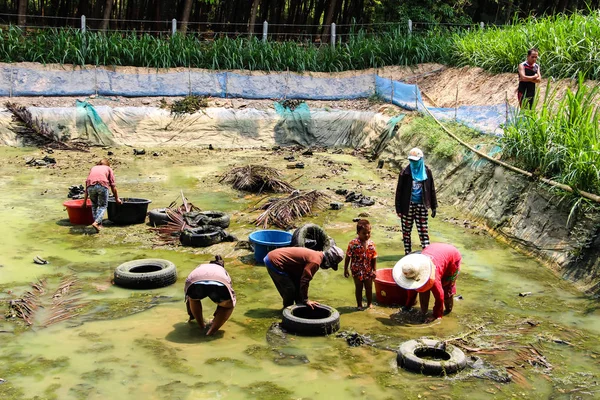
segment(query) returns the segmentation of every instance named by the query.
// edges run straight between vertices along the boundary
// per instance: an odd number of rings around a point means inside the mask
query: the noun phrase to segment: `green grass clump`
[[[549,86],[541,107],[536,110],[522,110],[506,128],[503,140],[505,156],[511,157],[517,165],[535,174],[543,176],[585,191],[600,194],[600,110],[597,103],[600,86],[589,87],[584,84],[582,75],[580,76],[576,91],[567,90],[566,95],[557,103]]]
[[[534,47],[539,48],[540,56],[538,61],[542,69],[542,75],[546,77],[565,78],[575,78],[579,73],[583,73],[590,79],[600,79],[600,9],[587,14],[575,13],[568,15],[561,14],[538,19],[532,17],[524,21],[518,21],[507,27],[495,27],[471,32],[465,35],[455,34],[452,51],[452,64],[460,66],[467,65],[478,66],[491,72],[516,72],[519,63],[525,60],[527,49]]]
[[[261,382],[256,382],[249,385],[243,388],[246,394],[251,397],[263,400],[280,400],[289,399],[293,392],[274,383],[269,381],[265,381]]]

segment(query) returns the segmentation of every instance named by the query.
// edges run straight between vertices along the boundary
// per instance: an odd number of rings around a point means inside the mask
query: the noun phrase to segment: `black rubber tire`
[[[114,283],[119,286],[132,289],[150,289],[159,288],[171,285],[177,281],[177,273],[175,264],[170,261],[162,259],[140,259],[123,263],[117,267],[114,273]]]
[[[221,242],[229,236],[222,228],[210,225],[203,226],[191,229],[187,229],[182,232],[180,236],[181,245],[195,247],[207,247]]]
[[[293,234],[291,242],[291,247],[306,247],[318,251],[327,251],[331,247],[332,241],[325,231],[319,225],[308,223],[297,229]],[[306,243],[312,240],[317,243],[311,246]]]
[[[170,219],[167,214],[166,212],[167,208],[155,208],[157,209],[153,209],[148,212],[149,223],[154,226],[165,225],[170,221]]]
[[[465,368],[467,364],[467,359],[464,353],[457,347],[447,344],[444,350],[440,349],[442,342],[436,340],[426,339],[420,339],[418,340],[412,340],[402,343],[398,351],[397,360],[399,366],[411,371],[434,376],[447,375],[455,373]],[[445,353],[448,359],[443,361],[430,360],[419,357],[418,352],[435,352],[441,355]]]
[[[331,334],[340,329],[340,313],[335,309],[324,304],[315,305],[315,310],[311,310],[309,306],[305,305],[294,305],[287,307],[283,310],[282,328],[291,333],[299,335],[312,336],[319,336]],[[322,314],[322,318],[306,318],[302,317],[302,313],[318,313]]]
[[[208,221],[207,225],[211,225],[216,226],[223,228],[227,228],[230,224],[230,216],[223,212],[219,211],[203,211],[199,213],[208,217]]]

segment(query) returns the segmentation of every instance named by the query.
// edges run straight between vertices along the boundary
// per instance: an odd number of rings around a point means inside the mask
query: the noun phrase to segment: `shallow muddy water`
[[[36,281],[46,279],[45,303],[32,327],[0,318],[0,399],[300,399],[366,398],[451,399],[548,399],[594,398],[598,396],[600,314],[597,305],[537,263],[481,232],[444,222],[444,217],[460,217],[465,213],[442,203],[437,219],[430,219],[431,240],[455,244],[463,255],[462,271],[456,284],[459,296],[452,313],[432,325],[409,323],[396,309],[377,305],[371,311],[355,311],[352,280],[343,278],[343,271],[319,270],[310,287],[310,298],[337,308],[341,314],[341,330],[369,335],[379,347],[349,347],[344,339],[335,336],[312,338],[289,336],[284,340],[267,341],[267,331],[273,322],[279,321],[281,300],[264,267],[254,265],[251,251],[235,248],[235,243],[223,243],[204,249],[153,247],[154,234],[147,225],[109,226],[96,236],[90,228],[70,226],[63,206],[70,185],[83,183],[94,161],[107,153],[99,148],[89,154],[55,152],[58,163],[54,168],[25,167],[25,157],[42,155],[39,150],[1,148],[0,190],[0,219],[3,224],[0,245],[0,316],[9,310],[5,301],[19,297]],[[353,208],[348,202],[340,211],[326,210],[304,220],[322,224],[344,249],[356,230],[352,218],[367,211],[379,254],[378,268],[391,268],[403,253],[399,222],[392,207],[396,173],[374,169],[375,164],[345,154],[317,153],[313,157],[296,156],[307,168],[287,170],[283,158],[291,153],[253,150],[223,151],[162,149],[160,156],[133,156],[129,148],[118,148],[112,157],[120,196],[152,199],[151,208],[167,206],[182,190],[188,199],[204,210],[224,210],[232,215],[231,233],[243,241],[255,228],[251,222],[259,213],[250,209],[265,196],[239,192],[218,183],[218,175],[234,166],[257,163],[278,167],[298,189],[347,188],[376,198],[374,207]],[[428,377],[398,369],[395,353],[384,348],[396,348],[402,341],[422,337],[451,338],[471,333],[467,345],[484,361],[496,369],[512,372],[512,383],[497,383],[469,368],[453,377]],[[214,253],[224,256],[239,300],[233,315],[214,339],[203,337],[195,324],[188,324],[183,299],[183,284],[188,273],[198,264],[208,261]],[[135,291],[110,285],[114,269],[120,264],[135,258],[165,258],[176,263],[179,276],[177,284],[157,290]],[[77,277],[81,301],[86,303],[75,318],[45,328],[36,322],[51,311],[48,301],[64,277]],[[32,263],[36,254],[50,262],[47,266]],[[215,308],[209,300],[204,302],[206,319]],[[335,202],[344,200],[330,192]]]

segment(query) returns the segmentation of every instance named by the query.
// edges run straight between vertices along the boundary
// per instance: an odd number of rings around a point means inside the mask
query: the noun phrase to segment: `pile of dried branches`
[[[68,144],[60,140],[52,129],[48,124],[33,117],[31,113],[26,107],[17,105],[16,103],[6,102],[5,107],[13,113],[13,120],[21,122],[24,126],[16,133],[31,144],[38,146],[44,146],[56,149],[83,151],[88,151],[88,145],[81,142],[75,142]]]
[[[201,208],[195,206],[185,198],[183,192],[181,192],[182,203],[177,207],[177,202],[179,197],[167,207],[166,212],[170,220],[166,225],[150,228],[151,229],[157,232],[158,236],[155,240],[155,245],[175,245],[179,243],[179,238],[184,229],[188,228],[188,225],[183,214],[194,211],[201,211]]]
[[[82,292],[79,286],[79,279],[75,276],[64,277],[51,298],[52,303],[51,312],[43,323],[42,325],[46,327],[72,318],[79,314],[79,312],[85,304],[79,296]]]
[[[285,198],[273,198],[268,200],[260,209],[266,210],[259,215],[255,221],[256,225],[266,228],[271,224],[284,229],[293,228],[292,223],[295,220],[304,216],[311,214],[313,210],[326,208],[328,205],[328,197],[325,193],[315,190],[305,192],[295,191]]]
[[[72,318],[78,315],[80,310],[85,304],[79,296],[82,293],[79,287],[79,280],[74,276],[63,277],[58,287],[51,297],[45,296],[47,284],[45,280],[32,284],[32,290],[26,292],[21,298],[8,301],[9,308],[6,318],[17,318],[21,319],[29,326],[36,325],[46,327]],[[36,318],[39,309],[44,309],[50,312],[47,316],[43,316]]]
[[[280,172],[273,168],[264,166],[254,165],[250,165],[242,167],[237,167],[226,173],[220,178],[219,182],[231,183],[235,189],[258,193],[265,191],[288,193],[293,191],[294,189],[290,184],[282,180]]]
[[[8,301],[8,307],[9,309],[6,315],[7,318],[20,318],[29,326],[33,325],[33,320],[36,312],[40,306],[40,296],[45,293],[46,280],[42,280],[37,283],[32,284],[32,291],[28,291],[19,299]]]

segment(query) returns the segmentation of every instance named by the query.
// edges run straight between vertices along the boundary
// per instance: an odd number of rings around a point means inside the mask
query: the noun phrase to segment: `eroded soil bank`
[[[454,243],[465,256],[458,286],[460,296],[453,313],[431,326],[421,325],[396,309],[382,306],[363,312],[354,311],[353,284],[338,271],[319,271],[310,287],[310,297],[340,310],[342,329],[368,335],[380,346],[349,348],[345,340],[334,337],[306,338],[289,336],[282,342],[268,335],[270,324],[280,320],[280,300],[263,266],[254,266],[252,252],[233,243],[223,243],[204,249],[154,246],[155,234],[145,225],[118,227],[109,225],[97,236],[90,228],[69,226],[63,206],[69,186],[82,182],[94,160],[111,152],[121,196],[151,198],[153,207],[167,206],[181,191],[201,209],[226,211],[232,215],[231,233],[244,240],[255,228],[252,222],[260,212],[252,209],[265,196],[239,192],[217,182],[217,177],[232,167],[256,162],[278,168],[298,189],[318,189],[343,202],[332,190],[343,188],[360,191],[376,200],[373,207],[356,208],[347,203],[340,211],[323,210],[302,221],[319,223],[344,247],[355,234],[354,217],[368,212],[380,257],[378,268],[391,268],[403,253],[399,223],[392,206],[397,171],[351,154],[349,148],[339,154],[321,149],[308,157],[290,149],[221,150],[157,148],[136,157],[129,147],[96,149],[89,153],[54,151],[55,167],[28,167],[25,163],[29,157],[41,158],[45,153],[36,149],[0,148],[4,165],[0,174],[0,216],[5,234],[0,244],[0,300],[5,311],[5,301],[21,296],[31,283],[46,278],[48,294],[53,293],[63,277],[77,277],[86,307],[72,319],[45,328],[35,325],[29,328],[11,318],[0,319],[0,379],[1,399],[59,398],[64,399],[146,398],[151,399],[272,399],[389,398],[428,399],[594,398],[597,391],[600,323],[596,304],[536,261],[495,240],[478,227],[452,223],[464,219],[465,210],[443,200],[437,218],[431,220],[431,240]],[[215,340],[203,338],[194,324],[187,324],[183,300],[183,280],[195,266],[217,253],[224,256],[238,296],[238,308]],[[382,348],[396,348],[402,341],[426,336],[453,339],[486,366],[467,370],[452,377],[432,378],[397,369],[395,354]],[[133,291],[110,285],[114,268],[124,261],[148,257],[167,258],[177,265],[179,276],[177,284],[158,290]],[[305,169],[286,169],[288,155],[305,163]],[[47,265],[36,265],[31,261],[37,254],[51,262]],[[434,157],[430,158],[438,175],[444,174]],[[208,300],[204,305],[208,315],[214,307]],[[509,375],[512,383],[498,382]]]

